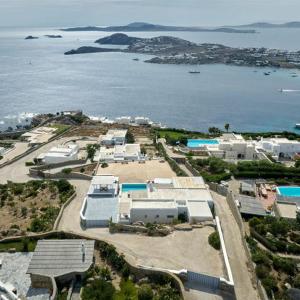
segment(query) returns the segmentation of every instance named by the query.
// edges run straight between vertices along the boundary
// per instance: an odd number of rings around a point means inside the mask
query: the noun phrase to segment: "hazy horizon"
[[[171,1],[161,0],[61,0],[55,4],[50,0],[1,0],[0,5],[0,27],[66,27],[70,26],[105,25],[121,25],[133,22],[145,22],[170,25],[210,26],[239,25],[257,22],[264,22],[281,23],[299,20],[300,1],[296,0],[247,0],[243,1],[237,0],[175,0]]]

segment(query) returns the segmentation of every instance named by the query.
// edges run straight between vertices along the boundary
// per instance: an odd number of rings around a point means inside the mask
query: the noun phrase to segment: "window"
[[[167,215],[167,218],[174,218],[174,215]]]
[[[159,215],[156,215],[156,218],[159,218]]]

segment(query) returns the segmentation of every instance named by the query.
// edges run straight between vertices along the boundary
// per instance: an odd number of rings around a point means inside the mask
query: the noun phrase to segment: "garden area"
[[[172,281],[168,276],[160,275],[153,276],[152,275],[138,279],[131,271],[122,254],[119,254],[114,246],[101,242],[97,242],[96,248],[99,249],[99,255],[100,259],[96,257],[96,264],[86,275],[83,282],[83,287],[81,297],[84,300],[122,300],[126,299],[131,300],[180,300],[181,298],[180,294],[174,286]]]
[[[290,258],[285,258],[275,254],[270,251],[258,247],[257,243],[251,236],[246,238],[251,253],[252,259],[256,266],[255,271],[258,278],[261,282],[266,291],[267,294],[270,299],[282,300],[286,300],[290,299],[288,292],[288,287],[300,288],[300,276],[297,267],[296,261]]]
[[[214,157],[210,157],[206,159],[194,159],[192,154],[187,157],[189,162],[207,182],[219,182],[223,180],[228,180],[232,176],[239,178],[262,179],[260,178],[268,179],[277,184],[300,184],[300,166],[296,167],[287,167],[278,163],[273,163],[266,160],[252,161],[240,161],[236,164],[227,162],[222,159]]]
[[[289,220],[269,216],[264,218],[253,218],[249,220],[250,233],[252,237],[258,241],[266,248],[271,251],[276,252],[287,254],[300,255],[300,222],[299,221]]]
[[[289,221],[281,218],[277,218],[268,216],[264,218],[253,218],[249,220],[250,233],[251,237],[246,238],[250,249],[253,262],[256,264],[255,271],[257,276],[261,281],[269,297],[274,296],[275,299],[281,300],[290,299],[287,291],[289,287],[300,288],[300,274],[297,264],[299,263],[300,255],[298,260],[297,257],[300,253],[300,221]]]
[[[52,181],[33,180],[26,183],[16,183],[10,182],[0,185],[0,225],[1,229],[0,236],[2,238],[10,236],[24,235],[28,232],[42,232],[51,230],[58,215],[62,204],[74,193],[74,188],[68,181],[64,180]]]

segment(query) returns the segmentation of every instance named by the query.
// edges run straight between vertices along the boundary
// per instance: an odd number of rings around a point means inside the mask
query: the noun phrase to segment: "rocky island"
[[[25,36],[25,40],[27,40],[38,39],[39,37],[34,36],[30,35],[26,37]]]
[[[206,28],[202,27],[190,26],[192,27],[186,26],[171,26],[159,25],[142,22],[135,22],[127,25],[119,26],[113,26],[101,27],[95,26],[77,27],[61,29],[63,31],[93,31],[116,32],[144,32],[148,31],[157,32],[171,32],[175,31],[196,32],[212,32],[235,33],[256,33],[256,30],[252,29],[240,29],[228,27]]]
[[[62,36],[60,35],[55,35],[49,34],[51,35],[45,35],[45,37],[52,38],[62,38]]]
[[[235,48],[217,44],[206,43],[200,44],[194,43],[180,38],[168,36],[162,36],[151,38],[145,38],[131,37],[122,33],[118,33],[96,40],[95,42],[102,45],[127,45],[128,47],[124,49],[112,49],[96,47],[82,47],[76,50],[72,50],[65,53],[66,54],[95,53],[93,52],[123,52],[141,54],[147,54],[156,56],[145,61],[149,63],[170,64],[188,64],[192,65],[201,64],[225,64],[242,66],[263,67],[300,68],[300,51],[291,51],[262,48]]]

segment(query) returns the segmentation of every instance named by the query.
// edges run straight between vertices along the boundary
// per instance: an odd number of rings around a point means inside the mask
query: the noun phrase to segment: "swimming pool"
[[[277,187],[277,190],[278,194],[287,197],[300,197],[300,187],[298,186],[280,186],[282,187]]]
[[[217,145],[219,144],[218,140],[212,139],[188,139],[188,141],[187,146],[191,148],[195,148],[207,145]]]
[[[147,188],[147,184],[142,183],[130,184],[124,183],[126,184],[122,184],[122,192],[135,191],[142,190],[146,190]]]

